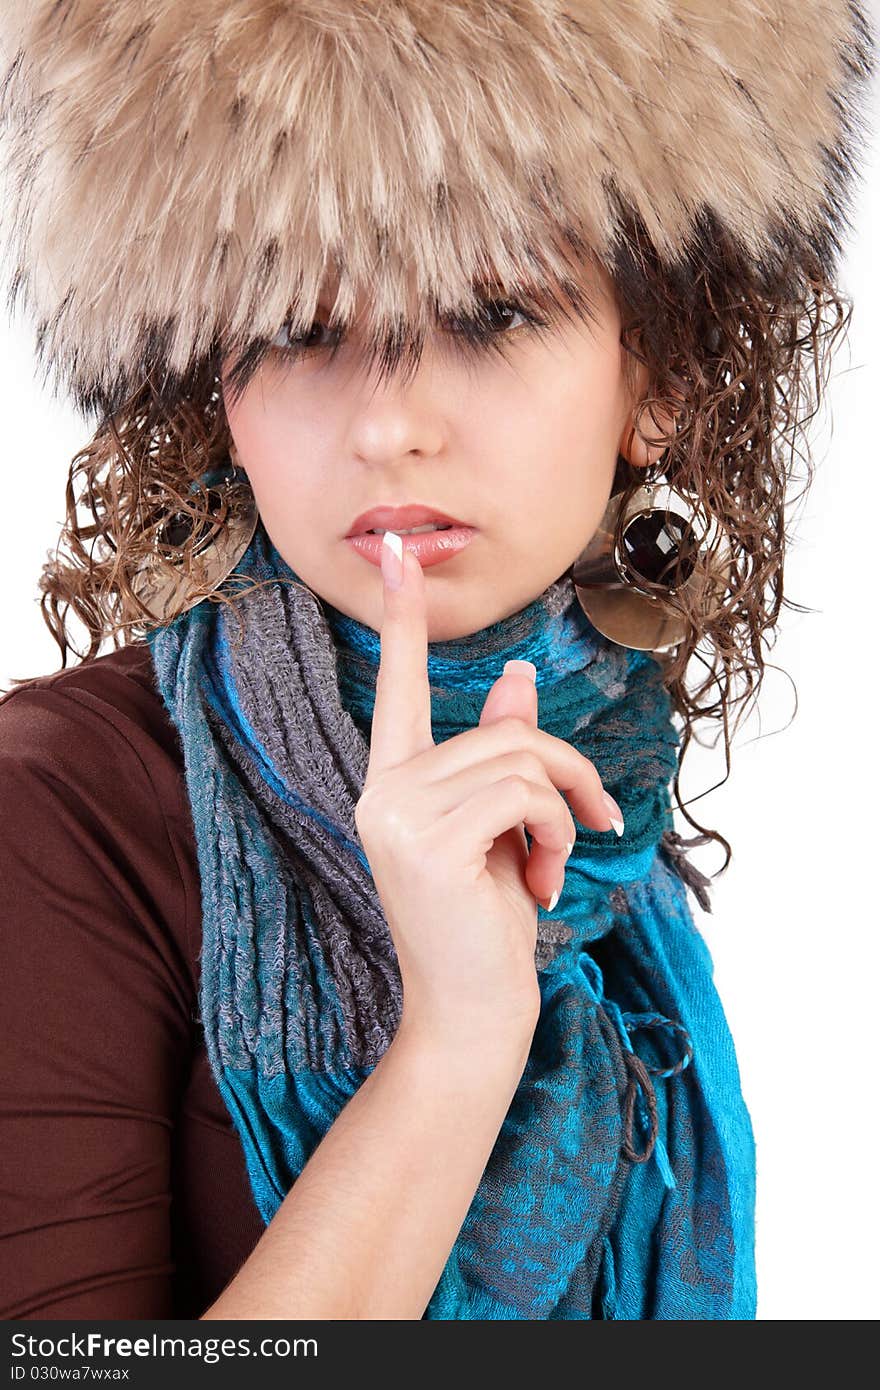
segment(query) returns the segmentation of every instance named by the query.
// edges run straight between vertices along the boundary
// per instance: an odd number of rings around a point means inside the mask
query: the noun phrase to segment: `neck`
[[[493,683],[501,676],[505,662],[512,659],[532,660],[537,670],[537,686],[546,688],[590,664],[603,641],[579,606],[570,572],[552,582],[545,591],[520,610],[468,635],[428,644],[427,672],[432,691],[434,721],[443,724],[444,691],[475,697],[480,706]],[[371,722],[380,652],[380,636],[374,629],[325,602],[324,607],[336,649],[340,691],[343,703],[365,731]]]

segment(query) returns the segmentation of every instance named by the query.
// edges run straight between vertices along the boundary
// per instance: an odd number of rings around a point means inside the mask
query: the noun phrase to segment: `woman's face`
[[[425,505],[477,528],[470,545],[425,571],[429,642],[466,636],[525,607],[568,568],[595,532],[610,495],[618,451],[640,464],[647,461],[641,441],[629,442],[633,408],[643,386],[642,367],[632,395],[624,382],[619,316],[610,279],[602,269],[591,269],[588,289],[596,320],[590,323],[560,321],[549,336],[532,329],[519,313],[490,313],[490,321],[505,338],[505,359],[485,350],[476,360],[456,353],[451,326],[435,327],[415,373],[405,385],[396,376],[377,387],[364,368],[353,331],[332,360],[325,343],[332,298],[322,298],[306,356],[274,347],[236,402],[226,401],[227,420],[240,463],[249,478],[266,532],[300,579],[336,609],[379,631],[383,612],[382,572],[345,540],[356,517],[374,506]],[[224,384],[232,361],[223,361]]]

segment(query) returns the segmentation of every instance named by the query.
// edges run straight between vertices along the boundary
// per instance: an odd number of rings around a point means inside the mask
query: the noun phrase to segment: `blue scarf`
[[[539,906],[536,963],[543,1002],[528,1061],[480,1183],[424,1317],[431,1319],[752,1319],[755,1315],[753,1136],[730,1032],[714,984],[711,956],[689,913],[687,882],[705,905],[702,876],[687,863],[674,830],[668,790],[680,744],[657,660],[603,639],[581,611],[569,573],[521,611],[467,637],[428,645],[433,731],[437,743],[477,724],[487,692],[509,659],[528,659],[537,666],[538,724],[589,756],[624,813],[623,838],[580,826],[561,897],[552,915]],[[379,634],[312,594],[284,561],[261,524],[235,573],[266,583],[235,600],[235,614],[208,600],[148,634],[159,689],[181,738],[202,886],[201,1015],[211,1069],[242,1141],[254,1198],[267,1225],[315,1148],[395,1036],[402,996],[395,952],[353,819],[365,778],[379,653]]]

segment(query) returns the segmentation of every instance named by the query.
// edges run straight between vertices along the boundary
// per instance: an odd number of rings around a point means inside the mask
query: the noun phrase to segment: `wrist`
[[[482,1023],[432,1019],[421,1014],[409,1013],[404,1009],[398,1029],[393,1040],[396,1050],[417,1053],[428,1065],[434,1063],[446,1073],[452,1068],[464,1076],[485,1077],[496,1073],[505,1078],[513,1072],[520,1076],[527,1060],[537,1021],[537,1015],[519,1020],[489,1021]]]

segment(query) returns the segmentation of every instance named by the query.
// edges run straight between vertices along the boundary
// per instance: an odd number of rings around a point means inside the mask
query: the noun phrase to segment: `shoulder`
[[[151,783],[164,815],[186,819],[188,807],[179,739],[156,686],[149,647],[145,642],[136,642],[82,664],[20,684],[0,696],[0,759],[26,761],[32,768],[38,764],[76,780],[117,775],[140,763],[145,779]]]
[[[6,875],[14,875],[23,900],[45,889],[46,867],[72,901],[86,900],[115,931],[127,933],[138,922],[193,973],[200,945],[199,883],[191,816],[178,737],[155,683],[149,646],[141,641],[74,667],[17,685],[0,697],[0,858]]]

